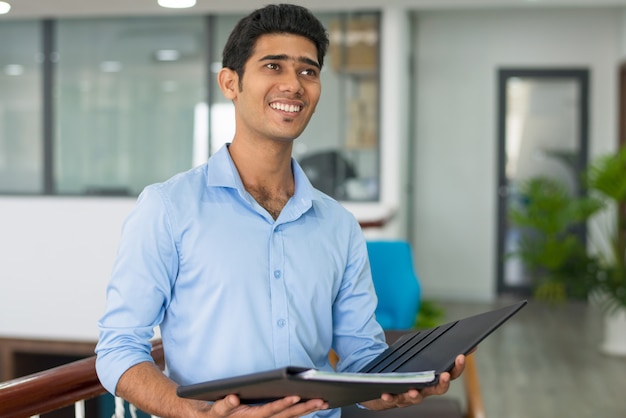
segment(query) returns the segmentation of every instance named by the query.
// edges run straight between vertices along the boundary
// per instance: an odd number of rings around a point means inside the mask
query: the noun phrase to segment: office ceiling
[[[6,15],[0,15],[0,19],[21,19],[28,18],[133,15],[149,15],[245,12],[272,2],[272,0],[197,0],[197,5],[189,9],[163,9],[157,5],[157,0],[5,0],[12,4],[12,10]],[[291,1],[318,11],[378,9],[384,7],[400,7],[415,10],[426,10],[460,8],[490,8],[583,7],[626,6],[626,0],[339,0],[280,0],[286,2]]]

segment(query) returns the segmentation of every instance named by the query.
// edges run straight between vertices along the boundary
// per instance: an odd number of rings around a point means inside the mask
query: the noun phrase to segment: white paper
[[[333,381],[340,382],[354,382],[377,383],[428,383],[433,381],[436,376],[435,371],[412,372],[404,373],[345,373],[326,371],[322,371],[314,369],[310,369],[298,374],[299,377],[308,380]]]

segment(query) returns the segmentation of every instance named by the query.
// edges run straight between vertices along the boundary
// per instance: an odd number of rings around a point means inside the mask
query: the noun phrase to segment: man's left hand
[[[441,373],[437,385],[432,386],[419,390],[414,389],[402,394],[395,395],[384,393],[381,398],[361,403],[361,405],[370,410],[381,410],[399,407],[405,407],[421,403],[428,396],[445,394],[448,391],[451,380],[458,378],[462,373],[465,367],[465,355],[458,355],[455,360],[455,364],[452,370],[448,372]]]

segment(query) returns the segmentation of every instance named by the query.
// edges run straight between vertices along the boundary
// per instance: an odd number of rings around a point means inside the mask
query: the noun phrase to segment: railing
[[[95,356],[84,359],[27,376],[0,383],[0,418],[20,418],[34,416],[53,411],[67,406],[76,405],[77,417],[79,417],[82,403],[85,400],[100,396],[106,392],[98,380],[95,369]],[[164,368],[164,355],[161,340],[153,342],[152,356],[160,367]]]

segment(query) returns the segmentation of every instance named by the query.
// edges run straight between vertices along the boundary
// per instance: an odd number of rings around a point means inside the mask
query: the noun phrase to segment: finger
[[[228,395],[223,399],[216,401],[213,405],[210,411],[213,416],[220,417],[225,417],[231,414],[234,410],[240,406],[240,402],[239,398],[235,395]]]
[[[428,387],[421,390],[420,392],[423,397],[426,397],[434,395],[442,395],[448,391],[451,379],[450,374],[445,372],[439,376],[439,380],[437,385]]]
[[[455,360],[455,364],[454,368],[450,371],[450,376],[452,380],[456,379],[457,378],[461,375],[465,368],[465,364],[466,360],[464,355],[458,355]]]
[[[329,405],[321,399],[315,399],[311,400],[297,404],[285,411],[286,417],[298,417],[310,414],[317,411],[321,410],[328,409]]]
[[[278,400],[255,407],[257,409],[260,411],[262,416],[274,416],[297,404],[301,399],[297,396],[290,396]]]
[[[395,405],[397,397],[397,395],[393,395],[388,393],[384,393],[381,395],[381,399],[387,406],[391,407]]]
[[[319,399],[309,400],[305,402],[299,402],[300,398],[296,396],[291,396],[257,407],[260,413],[260,416],[268,417],[283,418],[298,417],[304,415],[306,415],[319,410],[328,408],[328,404]]]
[[[417,390],[413,389],[399,396],[396,402],[396,407],[406,407],[412,405],[419,404],[423,399],[423,395]]]
[[[419,403],[423,400],[423,397],[419,390],[412,389],[407,392],[403,394],[399,394],[395,395],[387,393],[382,394],[380,400],[382,401],[382,405],[378,406],[378,408],[386,409],[396,407],[404,407],[412,405]]]

